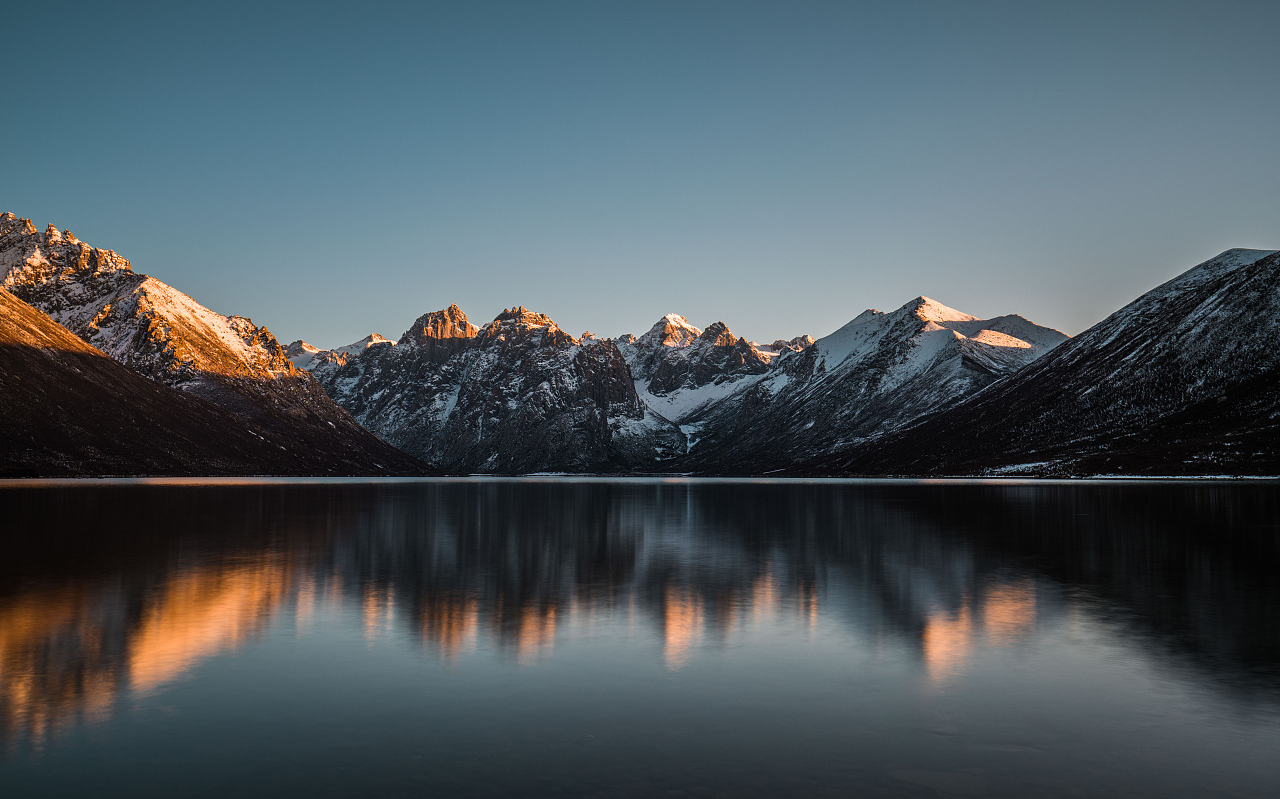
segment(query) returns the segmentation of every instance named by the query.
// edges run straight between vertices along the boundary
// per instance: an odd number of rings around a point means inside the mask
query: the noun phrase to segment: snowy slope
[[[644,403],[667,418],[678,421],[713,402],[728,396],[769,371],[772,364],[781,352],[789,352],[808,337],[801,337],[769,349],[762,349],[753,343],[736,337],[723,322],[716,322],[704,330],[689,324],[685,318],[676,314],[667,314],[639,338],[629,335],[619,338],[618,346],[631,371],[637,392]]]
[[[345,346],[329,350],[322,350],[302,340],[293,341],[286,349],[286,355],[296,368],[309,372],[318,379],[336,370],[353,358],[357,357],[370,347],[384,345],[394,345],[394,342],[376,333],[372,333],[361,340]]]
[[[134,273],[127,261],[115,253],[92,248],[51,226],[41,235],[30,222],[4,213],[0,218],[0,285],[42,310],[96,348],[140,372],[186,389],[215,376],[297,381],[298,375],[272,334],[243,317],[222,315],[207,309],[187,295],[154,278]]]
[[[300,441],[320,434],[353,451],[364,449],[385,459],[388,448],[360,427],[327,396],[311,376],[295,367],[272,334],[245,317],[215,313],[185,294],[155,278],[133,272],[128,261],[114,252],[93,248],[51,225],[41,234],[30,221],[0,213],[0,286],[42,311],[90,345],[133,370],[172,387],[200,396],[244,417],[289,430]]]
[[[0,288],[0,476],[195,475],[321,475],[422,473],[422,466],[382,443],[372,463],[367,448],[352,449],[330,430],[318,435],[272,419],[249,420],[213,403],[139,375],[88,344],[37,309]]]
[[[1073,472],[1082,461],[1105,465],[1115,449],[1116,464],[1133,470],[1158,469],[1177,474],[1197,449],[1217,447],[1235,435],[1240,453],[1248,451],[1248,437],[1213,414],[1247,407],[1249,418],[1262,419],[1260,408],[1272,406],[1275,390],[1269,377],[1280,370],[1280,252],[1236,249],[1227,251],[1156,288],[1011,377],[876,448],[825,461],[825,468],[861,471],[969,471],[1035,462],[1039,471]],[[1200,439],[1196,447],[1178,443],[1177,436],[1146,438],[1140,447],[1125,442],[1174,422]],[[1235,395],[1246,384],[1250,398]]]
[[[1011,316],[982,320],[921,296],[890,313],[867,310],[836,331],[799,352],[782,353],[772,371],[742,385],[740,390],[680,417],[683,424],[696,425],[700,439],[688,467],[696,469],[751,471],[762,463],[775,467],[839,451],[896,430],[955,402],[1026,366],[1068,338],[1063,334]],[[1019,331],[1027,338],[1018,338],[1007,331]]]

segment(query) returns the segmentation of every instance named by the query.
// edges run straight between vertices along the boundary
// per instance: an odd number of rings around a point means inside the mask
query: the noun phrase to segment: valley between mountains
[[[395,340],[376,333],[345,347],[325,351],[300,340],[285,346],[249,318],[221,315],[155,278],[135,273],[123,257],[8,213],[0,215],[0,407],[5,420],[0,475],[195,474],[369,475],[562,473],[752,475],[1280,475],[1280,252],[1231,249],[1149,292],[1074,339],[1014,314],[982,320],[922,295],[891,311],[867,310],[822,339],[802,336],[765,345],[739,338],[720,320],[702,329],[671,313],[640,334],[611,339],[570,335],[545,315],[516,306],[479,325],[455,305],[423,314]]]

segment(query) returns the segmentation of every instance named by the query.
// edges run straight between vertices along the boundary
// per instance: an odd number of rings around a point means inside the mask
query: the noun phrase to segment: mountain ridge
[[[572,336],[544,314],[514,305],[477,327],[456,304],[420,315],[395,341],[374,333],[343,347],[323,351],[300,339],[286,346],[247,317],[217,314],[158,279],[133,272],[128,260],[49,225],[42,234],[30,221],[0,213],[0,285],[104,355],[150,379],[219,407],[248,423],[302,440],[385,453],[386,441],[415,457],[437,460],[453,471],[507,474],[550,472],[745,474],[1028,473],[1074,474],[1094,468],[1186,470],[1203,461],[1238,470],[1271,458],[1272,442],[1246,458],[1252,440],[1271,442],[1280,405],[1272,379],[1280,368],[1280,288],[1280,252],[1231,248],[1148,291],[1074,339],[1013,313],[984,320],[921,294],[890,312],[867,309],[822,339],[800,336],[763,345],[739,337],[721,320],[701,329],[677,313],[665,314],[640,336]],[[1163,444],[1183,460],[1150,454]]]
[[[389,446],[353,448],[337,436],[299,438],[288,425],[248,421],[209,401],[140,375],[88,344],[47,315],[4,289],[0,289],[0,401],[4,422],[0,427],[0,477],[43,477],[125,475],[327,475],[435,473]]]
[[[1257,432],[1269,430],[1266,414],[1280,417],[1280,396],[1264,376],[1280,373],[1280,251],[1230,249],[1152,289],[1028,367],[941,414],[893,434],[877,452],[863,451],[843,457],[817,458],[799,469],[811,473],[842,472],[1080,474],[1107,465],[1108,448],[1136,446],[1145,432],[1167,425],[1210,423],[1221,439],[1242,436],[1225,416],[1233,407],[1246,408]],[[1186,462],[1154,451],[1128,454],[1114,465],[1122,471],[1186,473]],[[1220,467],[1248,471],[1247,459],[1220,454]],[[1147,445],[1173,452],[1178,442],[1147,438]],[[1254,385],[1256,397],[1239,396],[1241,385]],[[1221,397],[1225,404],[1210,413]]]
[[[115,252],[92,247],[50,224],[41,234],[31,222],[6,212],[0,215],[0,285],[96,349],[139,374],[221,406],[250,425],[287,431],[299,440],[318,442],[325,440],[351,454],[366,449],[365,465],[372,474],[382,472],[376,462],[389,459],[386,445],[357,424],[352,417],[329,398],[312,375],[295,367],[271,332],[245,317],[215,313],[185,294],[152,277],[133,272],[129,261]],[[396,456],[403,472],[417,461]]]

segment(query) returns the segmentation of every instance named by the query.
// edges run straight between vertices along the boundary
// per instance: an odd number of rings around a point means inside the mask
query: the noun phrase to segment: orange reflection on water
[[[772,570],[766,572],[754,581],[752,587],[752,619],[758,622],[773,615],[777,609],[779,598],[779,593],[773,577]]]
[[[967,601],[955,615],[948,615],[941,613],[932,616],[927,620],[922,637],[923,657],[930,677],[936,682],[944,680],[957,672],[960,666],[968,660],[973,644],[973,626],[969,606]]]
[[[288,590],[288,572],[282,565],[268,561],[229,567],[203,567],[178,574],[167,583],[150,602],[130,642],[128,657],[131,687],[145,692],[177,677],[196,663],[223,650],[236,648],[252,635],[262,630]]]
[[[313,580],[308,579],[304,581],[298,590],[295,602],[295,628],[299,635],[309,631],[314,619],[316,600],[316,587]]]
[[[474,649],[476,644],[479,616],[478,608],[475,602],[467,599],[446,598],[426,601],[420,610],[420,630],[425,641],[439,649],[442,659],[453,662],[462,652]]]
[[[674,670],[682,668],[687,664],[692,645],[701,638],[704,625],[704,616],[701,604],[692,594],[682,593],[672,586],[668,586],[665,593],[663,614],[664,636],[664,659],[668,668]]]
[[[367,585],[361,595],[361,603],[364,634],[367,640],[371,640],[381,635],[389,632],[394,616],[394,599],[390,589]]]
[[[119,684],[119,671],[112,659],[111,638],[103,628],[104,621],[90,613],[92,598],[78,588],[34,593],[0,602],[0,734],[22,733],[38,745],[69,721],[103,719],[111,709]]]
[[[1034,624],[1036,612],[1036,600],[1033,586],[1029,581],[1024,583],[1004,585],[988,592],[983,608],[983,624],[989,639],[997,645],[1008,645],[1031,630]]]
[[[550,650],[554,642],[557,614],[555,606],[550,606],[543,609],[529,606],[521,609],[515,635],[518,661],[521,665],[529,665],[535,662],[541,654]]]
[[[922,653],[928,675],[933,682],[940,683],[955,675],[970,659],[981,638],[988,644],[1001,647],[1010,645],[1033,628],[1036,614],[1035,586],[1029,580],[1018,583],[1001,585],[987,590],[978,602],[966,596],[957,612],[938,611],[927,618],[922,636]]]

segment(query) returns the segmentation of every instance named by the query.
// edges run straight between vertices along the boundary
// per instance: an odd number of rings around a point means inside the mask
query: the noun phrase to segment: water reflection
[[[61,727],[108,718],[124,696],[148,695],[182,678],[210,658],[240,650],[287,618],[296,636],[311,633],[326,608],[355,608],[368,642],[411,637],[445,663],[462,664],[481,647],[493,647],[511,666],[534,667],[555,655],[558,637],[578,635],[599,619],[619,620],[653,635],[652,657],[675,673],[760,626],[811,631],[830,622],[850,647],[908,652],[926,682],[941,688],[962,677],[981,651],[1015,648],[1074,614],[1088,612],[1231,692],[1276,702],[1280,652],[1276,499],[1271,486],[1059,486],[830,484],[441,482],[416,484],[171,487],[103,485],[36,490],[0,489],[0,724],[7,742],[45,742]]]
[[[922,637],[922,655],[928,672],[933,681],[940,683],[961,670],[967,663],[973,650],[980,639],[994,646],[1009,646],[1033,628],[1036,614],[1036,586],[1031,580],[1024,579],[1014,583],[993,585],[975,598],[966,597],[956,611],[939,609],[926,619]]]

